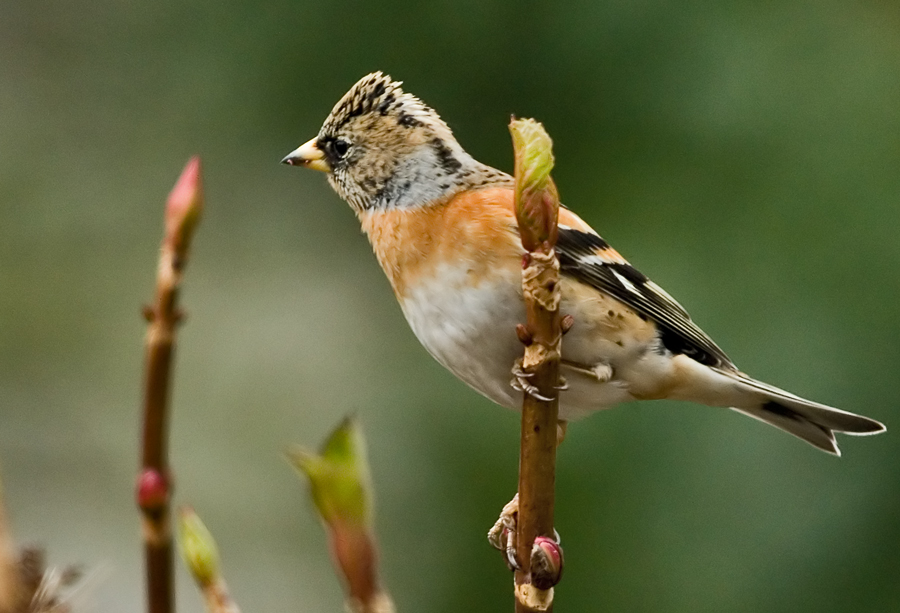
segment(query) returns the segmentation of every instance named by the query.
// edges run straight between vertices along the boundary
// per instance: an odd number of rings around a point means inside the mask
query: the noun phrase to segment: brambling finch
[[[439,363],[480,393],[504,407],[521,408],[522,392],[510,383],[510,369],[523,352],[514,328],[525,319],[521,280],[522,247],[514,213],[513,178],[476,160],[463,149],[439,115],[387,76],[377,72],[360,79],[336,104],[317,136],[285,157],[283,162],[325,172],[332,187],[355,211],[416,337]],[[569,420],[631,400],[672,399],[730,408],[781,429],[829,453],[840,455],[833,433],[872,434],[886,429],[877,421],[807,400],[745,375],[671,296],[633,267],[572,211],[560,208],[557,252],[561,266],[561,313],[575,317],[563,344],[561,368],[569,386],[559,397],[560,420]]]

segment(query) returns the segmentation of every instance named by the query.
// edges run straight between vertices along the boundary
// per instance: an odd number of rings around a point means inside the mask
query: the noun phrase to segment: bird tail
[[[826,452],[839,456],[840,452],[833,433],[840,432],[855,435],[868,435],[882,432],[887,429],[882,423],[866,417],[807,400],[775,387],[753,379],[740,373],[727,373],[740,385],[743,397],[754,398],[754,404],[731,407],[737,411],[774,426],[795,436]]]

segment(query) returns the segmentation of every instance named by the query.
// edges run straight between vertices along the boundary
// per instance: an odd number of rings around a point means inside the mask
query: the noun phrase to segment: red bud
[[[157,512],[161,511],[166,507],[171,493],[168,481],[160,472],[152,469],[145,469],[138,477],[136,497],[139,508],[147,512]]]
[[[563,556],[561,546],[552,539],[544,536],[537,536],[534,542],[531,554],[531,582],[537,589],[547,590],[558,584],[562,576],[563,564]]]
[[[521,343],[527,346],[531,345],[533,342],[533,336],[526,326],[523,324],[517,324],[516,328],[516,332],[517,336]]]

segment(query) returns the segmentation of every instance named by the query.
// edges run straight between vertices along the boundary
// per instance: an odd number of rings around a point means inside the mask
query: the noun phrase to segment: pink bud
[[[537,536],[534,542],[531,554],[531,582],[537,589],[547,590],[558,584],[561,579],[563,567],[563,554],[560,545],[552,539],[544,536]]]
[[[522,344],[526,346],[530,346],[534,341],[533,335],[524,324],[517,324],[516,331],[517,337]]]
[[[168,503],[170,495],[170,490],[168,481],[159,471],[152,469],[146,469],[138,476],[136,497],[139,508],[147,512],[158,512],[163,510]]]
[[[201,175],[201,165],[199,156],[194,156],[189,160],[168,197],[165,216],[165,240],[174,246],[177,251],[185,251],[201,214],[203,206],[203,193]]]

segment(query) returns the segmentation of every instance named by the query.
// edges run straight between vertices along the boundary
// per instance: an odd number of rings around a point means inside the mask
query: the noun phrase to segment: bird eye
[[[333,151],[337,158],[343,158],[348,152],[350,147],[350,143],[342,139],[335,139],[332,145]]]

